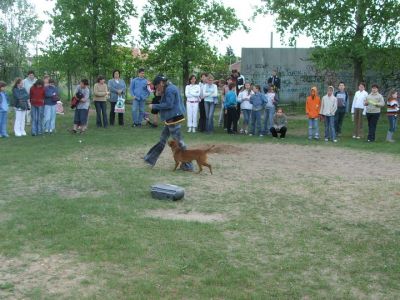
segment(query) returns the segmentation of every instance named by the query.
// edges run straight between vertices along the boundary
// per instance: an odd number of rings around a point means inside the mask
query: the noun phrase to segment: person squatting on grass
[[[248,134],[248,127],[250,123],[251,114],[253,105],[250,103],[250,99],[253,94],[254,96],[254,93],[252,89],[251,83],[247,82],[246,82],[243,89],[242,90],[239,94],[238,97],[238,101],[241,105],[240,104],[241,111],[243,115],[243,121],[242,126],[240,130],[240,133]]]
[[[115,117],[115,107],[119,97],[120,97],[124,98],[126,94],[126,85],[124,80],[120,78],[120,74],[121,75],[119,70],[114,70],[113,73],[113,78],[108,81],[108,89],[110,93],[110,97],[109,99],[111,106],[109,120],[110,125],[114,127]],[[118,124],[121,126],[125,125],[124,124],[124,113],[118,112]]]
[[[344,82],[340,82],[338,86],[338,91],[335,92],[334,95],[337,99],[337,110],[336,110],[334,122],[336,135],[340,137],[342,130],[342,126],[343,122],[347,109],[349,97],[348,93],[345,90],[345,86]]]
[[[284,113],[282,108],[278,108],[273,118],[273,125],[270,129],[271,134],[274,138],[278,138],[278,133],[280,133],[280,138],[283,139],[285,138],[287,130],[287,118],[285,114]]]
[[[97,128],[103,127],[106,128],[108,127],[107,110],[107,106],[106,99],[109,94],[108,88],[106,84],[105,83],[105,77],[100,75],[97,79],[97,83],[95,83],[93,90],[93,100],[95,105],[96,113],[96,122]]]
[[[320,98],[318,94],[318,90],[317,87],[312,87],[310,91],[310,95],[307,97],[306,104],[306,115],[308,119],[308,139],[311,140],[314,136],[314,139],[319,139],[319,118],[321,102]]]
[[[160,104],[150,104],[148,108],[160,110],[160,119],[166,123],[161,134],[159,142],[152,147],[144,157],[144,161],[151,166],[155,165],[165,146],[167,141],[170,136],[177,141],[181,149],[185,150],[186,146],[181,135],[181,123],[185,120],[184,116],[185,112],[185,107],[180,95],[180,92],[176,86],[169,82],[166,77],[160,74],[156,76],[153,81],[154,87],[161,96]],[[182,163],[180,169],[187,171],[193,171],[193,163]]]
[[[47,133],[52,133],[55,131],[56,113],[56,105],[58,100],[59,102],[59,93],[58,89],[55,84],[55,80],[51,78],[50,78],[48,83],[49,83],[45,88],[45,94],[44,121],[44,132]]]
[[[185,87],[185,91],[187,111],[187,122],[188,132],[192,132],[195,133],[197,128],[198,108],[199,108],[200,96],[200,87],[196,82],[196,77],[195,75],[191,75],[189,79],[189,84]]]
[[[7,132],[8,115],[9,103],[9,99],[5,91],[6,86],[6,82],[0,81],[0,137],[3,138],[8,138],[9,136]]]
[[[236,110],[237,105],[236,84],[233,82],[231,82],[228,87],[229,89],[225,96],[224,102],[224,106],[225,114],[227,117],[227,133],[230,134],[236,134],[237,132],[237,108]]]
[[[325,129],[325,142],[329,141],[329,139],[334,142],[337,142],[336,137],[336,135],[334,125],[334,121],[335,115],[337,108],[337,100],[336,98],[333,94],[334,90],[333,86],[329,86],[327,90],[327,94],[322,98],[321,103],[321,107],[320,114],[324,117]]]
[[[29,104],[28,102],[29,98],[29,94],[23,86],[23,82],[21,78],[17,78],[15,81],[12,92],[13,93],[14,101],[15,113],[14,132],[16,137],[26,136],[25,127],[25,123],[26,113],[29,108]]]
[[[87,123],[88,113],[90,102],[90,91],[88,87],[89,83],[87,79],[82,79],[80,83],[77,87],[75,93],[79,101],[74,114],[74,123],[72,133],[76,133],[79,129],[81,133],[85,132],[87,127]]]
[[[145,103],[150,94],[148,87],[148,81],[145,77],[145,70],[141,67],[138,71],[138,77],[131,80],[130,87],[130,93],[133,98],[132,103],[132,118],[133,122],[132,127],[140,127],[144,118],[145,107]]]
[[[358,87],[358,91],[355,93],[352,105],[351,111],[352,115],[352,119],[354,122],[353,138],[358,139],[362,138],[362,134],[363,124],[362,125],[363,114],[365,114],[365,108],[364,103],[368,95],[368,94],[365,90],[365,86],[366,86],[364,82],[360,82]]]
[[[251,123],[251,129],[250,136],[255,135],[256,131],[256,125],[257,127],[257,132],[260,137],[264,136],[263,135],[263,132],[261,128],[261,122],[262,112],[265,106],[267,101],[268,101],[264,94],[261,92],[261,88],[258,84],[253,87],[254,94],[250,98],[250,103],[252,104]]]
[[[377,124],[381,113],[381,109],[385,104],[385,102],[382,95],[378,93],[379,87],[376,83],[371,86],[371,93],[369,94],[363,104],[366,106],[366,113],[368,124],[368,135],[367,142],[375,142],[375,136]]]
[[[387,106],[387,115],[389,124],[389,128],[387,134],[386,141],[391,142],[395,142],[393,139],[393,135],[397,128],[397,119],[399,111],[399,103],[397,98],[398,94],[396,90],[392,89],[389,93],[388,95]]]
[[[43,131],[44,105],[45,93],[44,80],[38,79],[33,85],[30,90],[31,113],[31,132],[32,136],[42,135]]]

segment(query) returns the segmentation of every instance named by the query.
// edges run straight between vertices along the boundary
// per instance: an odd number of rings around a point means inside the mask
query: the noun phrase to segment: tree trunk
[[[187,60],[185,59],[182,65],[182,86],[185,87],[188,81],[189,77],[189,60]]]

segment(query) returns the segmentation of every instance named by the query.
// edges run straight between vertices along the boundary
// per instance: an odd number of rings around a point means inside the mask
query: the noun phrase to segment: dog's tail
[[[215,145],[212,145],[211,147],[205,150],[205,152],[209,152],[211,149],[215,147]]]

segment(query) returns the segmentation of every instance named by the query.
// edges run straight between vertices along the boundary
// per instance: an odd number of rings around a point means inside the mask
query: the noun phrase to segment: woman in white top
[[[239,94],[238,97],[238,101],[240,104],[241,111],[243,115],[243,119],[242,128],[240,129],[240,133],[248,134],[248,125],[250,121],[250,118],[252,109],[252,105],[250,102],[250,98],[254,93],[252,90],[251,84],[248,82],[246,82],[243,89]]]
[[[210,134],[213,130],[213,119],[215,107],[215,105],[218,100],[218,89],[216,85],[214,83],[214,77],[210,74],[207,79],[207,84],[205,84],[204,83],[202,92],[203,92],[205,108],[206,116],[206,132]]]
[[[185,94],[187,101],[187,122],[188,132],[196,132],[197,124],[197,119],[200,97],[200,87],[196,82],[196,77],[195,75],[191,75],[189,79],[189,83],[186,87],[185,90]]]
[[[367,97],[368,97],[368,93],[365,90],[365,83],[361,82],[359,84],[359,89],[355,94],[353,101],[351,110],[352,116],[353,122],[354,120],[354,125],[353,138],[361,139],[362,129],[362,124],[363,112],[365,115],[365,108],[364,103]]]

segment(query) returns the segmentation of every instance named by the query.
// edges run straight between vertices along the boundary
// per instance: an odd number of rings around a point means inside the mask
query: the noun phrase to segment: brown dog
[[[214,146],[214,145],[209,148],[205,150],[200,149],[186,150],[182,150],[179,146],[176,140],[170,140],[168,143],[172,150],[175,162],[175,165],[174,172],[180,164],[180,163],[184,163],[191,162],[191,161],[196,160],[199,168],[198,174],[202,171],[202,166],[206,166],[209,168],[211,175],[212,173],[212,169],[211,165],[207,162],[207,154]]]

